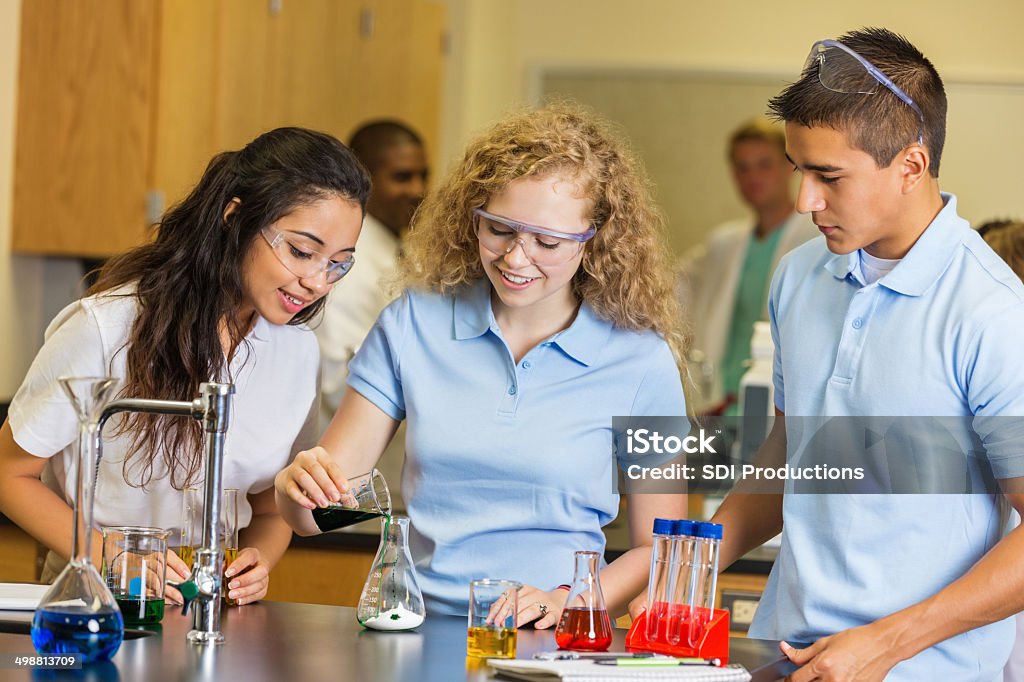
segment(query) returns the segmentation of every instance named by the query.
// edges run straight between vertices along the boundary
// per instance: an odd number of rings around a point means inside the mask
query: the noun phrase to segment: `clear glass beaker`
[[[240,491],[236,489],[224,489],[222,493],[221,516],[219,527],[220,531],[220,543],[224,553],[223,571],[227,570],[228,566],[238,558],[239,548],[238,508]],[[222,576],[222,591],[224,603],[230,606],[238,606],[237,600],[229,598],[228,578]]]
[[[358,603],[357,618],[361,625],[371,629],[392,631],[413,629],[421,624],[425,617],[425,608],[408,545],[409,518],[403,516],[385,517],[381,521],[381,542]]]
[[[33,617],[31,639],[37,652],[44,655],[78,653],[82,655],[84,663],[108,660],[117,652],[123,639],[124,625],[121,613],[112,595],[91,562],[91,550],[94,486],[97,462],[98,422],[102,409],[112,395],[118,380],[110,377],[65,378],[58,380],[70,399],[77,416],[79,428],[76,457],[72,459],[73,477],[75,481],[74,518],[71,559],[43,597]]]
[[[518,591],[522,588],[522,583],[506,580],[481,579],[470,582],[469,595],[467,646],[467,656],[478,658],[515,658],[517,646]]]
[[[600,585],[598,571],[601,554],[590,551],[576,551],[574,578],[555,632],[556,644],[562,649],[585,651],[606,651],[612,642],[612,628]]]
[[[202,524],[203,518],[202,513],[203,491],[196,487],[188,487],[183,490],[183,499],[180,538],[177,550],[178,555],[190,570],[192,569],[194,548],[202,544]]]
[[[104,527],[102,531],[103,541],[102,573],[108,587],[111,591],[127,625],[154,625],[162,620],[165,606],[164,593],[166,578],[166,561],[167,539],[171,532],[159,528],[141,527]]]
[[[324,532],[344,527],[370,519],[389,516],[391,512],[391,502],[389,490],[383,475],[376,469],[372,469],[370,472],[348,479],[348,491],[339,502],[332,503],[326,507],[314,509],[312,513],[313,519],[320,530]]]

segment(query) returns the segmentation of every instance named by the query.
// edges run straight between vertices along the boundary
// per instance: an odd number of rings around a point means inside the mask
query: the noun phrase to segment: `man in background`
[[[729,136],[728,155],[733,177],[742,200],[751,210],[752,216],[728,222],[715,228],[707,240],[684,256],[681,272],[680,292],[694,335],[695,360],[703,363],[702,397],[696,408],[699,413],[735,414],[739,383],[751,354],[751,342],[754,321],[767,320],[766,296],[771,277],[782,255],[819,234],[809,216],[796,213],[791,189],[792,167],[785,156],[785,136],[781,127],[765,119],[755,119],[742,125]]]
[[[323,320],[315,330],[321,350],[321,431],[326,427],[337,408],[346,389],[347,366],[381,311],[394,297],[389,281],[394,276],[400,249],[400,237],[408,227],[415,211],[424,196],[428,172],[425,150],[419,135],[406,125],[394,120],[376,120],[357,128],[348,145],[371,174],[372,189],[358,243],[355,268],[332,290],[325,307]]]

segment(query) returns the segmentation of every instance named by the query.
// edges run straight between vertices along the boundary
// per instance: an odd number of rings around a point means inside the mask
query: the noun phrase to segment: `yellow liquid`
[[[193,562],[193,546],[181,546],[176,549],[178,555],[190,570],[191,570]]]
[[[224,570],[226,570],[229,565],[236,560],[240,550],[237,548],[224,548]],[[237,601],[228,597],[229,588],[227,587],[229,580],[226,576],[224,576],[222,585],[224,602],[229,606],[235,606],[239,603]]]
[[[467,648],[467,655],[473,657],[515,658],[516,654],[516,630],[507,628],[477,627],[472,627],[468,629]]]

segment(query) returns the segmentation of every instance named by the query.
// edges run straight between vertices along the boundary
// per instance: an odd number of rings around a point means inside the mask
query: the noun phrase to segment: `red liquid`
[[[555,632],[555,640],[559,648],[563,649],[583,651],[604,651],[608,649],[612,641],[612,629],[610,619],[606,610],[593,610],[579,607],[564,609]]]
[[[686,647],[696,647],[704,637],[704,631],[714,614],[708,609],[702,607],[694,608],[691,614],[688,605],[662,602],[656,602],[648,607],[646,626],[646,636],[648,641]]]

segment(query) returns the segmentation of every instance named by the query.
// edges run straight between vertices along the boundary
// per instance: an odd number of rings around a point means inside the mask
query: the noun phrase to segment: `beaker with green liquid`
[[[167,539],[171,532],[158,528],[122,526],[123,527],[103,527],[103,576],[118,605],[126,625],[155,625],[163,619],[165,605],[164,596],[166,568]]]

